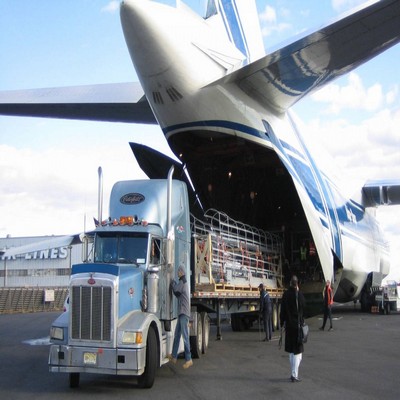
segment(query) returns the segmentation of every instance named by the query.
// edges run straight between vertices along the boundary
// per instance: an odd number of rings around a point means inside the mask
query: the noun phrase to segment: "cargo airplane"
[[[175,164],[193,189],[193,209],[195,213],[212,207],[223,211],[237,220],[266,229],[278,231],[284,236],[289,267],[287,273],[296,270],[301,276],[303,290],[311,295],[322,292],[323,280],[330,279],[333,283],[336,302],[345,302],[361,298],[362,304],[367,305],[370,287],[389,273],[388,248],[374,215],[375,207],[384,204],[400,204],[400,181],[368,182],[351,198],[346,197],[338,184],[321,169],[298,128],[299,123],[290,109],[296,103],[399,42],[400,38],[400,1],[386,0],[369,3],[340,19],[269,54],[265,54],[255,2],[251,0],[208,0],[202,16],[180,2],[174,7],[148,0],[123,0],[120,6],[120,17],[127,46],[140,82],[91,86],[0,92],[0,114],[7,115],[155,124],[159,124],[179,163],[145,146],[132,143],[131,147],[140,165],[150,178],[166,177],[170,164]],[[303,266],[299,249],[302,245],[308,248],[308,258]]]

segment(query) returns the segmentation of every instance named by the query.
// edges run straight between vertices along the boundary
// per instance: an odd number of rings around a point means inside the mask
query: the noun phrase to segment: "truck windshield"
[[[148,235],[144,234],[114,234],[97,234],[95,242],[95,252],[94,261],[102,263],[114,263],[137,264],[145,264],[146,262],[148,242]]]

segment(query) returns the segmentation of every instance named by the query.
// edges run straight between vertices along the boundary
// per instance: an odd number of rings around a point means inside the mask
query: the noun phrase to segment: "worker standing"
[[[259,285],[260,295],[260,312],[262,316],[265,335],[264,341],[270,341],[272,338],[272,306],[270,297],[268,292],[264,289],[264,285],[262,283]]]
[[[184,268],[179,265],[178,272],[179,282],[172,281],[171,286],[173,293],[178,299],[178,315],[179,313],[177,324],[175,331],[172,354],[168,354],[167,357],[174,365],[177,360],[179,344],[182,336],[184,345],[185,363],[182,365],[185,370],[193,365],[190,348],[189,333],[188,329],[190,314],[190,298],[189,287],[187,282]]]
[[[333,330],[332,319],[332,311],[333,297],[333,293],[329,279],[328,281],[327,279],[326,284],[324,291],[324,312],[323,323],[321,327],[319,329],[323,331],[325,328],[326,323],[328,318],[329,318],[330,324],[330,328],[327,330],[331,331]]]

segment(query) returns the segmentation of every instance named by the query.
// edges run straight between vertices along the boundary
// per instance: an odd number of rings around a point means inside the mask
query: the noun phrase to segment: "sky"
[[[93,217],[97,217],[97,168],[102,165],[104,176],[104,210],[108,207],[107,199],[113,183],[118,180],[146,178],[134,159],[128,143],[133,140],[171,155],[160,129],[155,126],[32,118],[0,117],[0,237],[11,237],[69,234],[93,228]],[[119,2],[107,0],[1,0],[0,8],[0,90],[39,88],[138,81],[126,47],[119,19]],[[367,179],[400,178],[400,85],[398,75],[400,68],[400,44],[295,105],[294,110],[304,123],[303,134],[311,143],[319,143],[329,155],[322,161],[332,160],[329,167],[350,182],[349,192]],[[294,37],[320,28],[362,2],[355,0],[257,0],[263,37],[267,51],[291,42]],[[377,216],[392,249],[392,272],[388,278],[400,280],[400,206],[377,208]],[[200,2],[191,0],[192,5],[197,7]]]

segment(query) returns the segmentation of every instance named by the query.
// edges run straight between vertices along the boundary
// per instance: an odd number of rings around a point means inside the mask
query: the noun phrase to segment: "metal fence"
[[[34,312],[57,311],[62,311],[64,302],[68,292],[68,288],[64,287],[45,288],[41,287],[36,287],[32,288],[0,288],[0,314],[9,313],[27,313]]]

